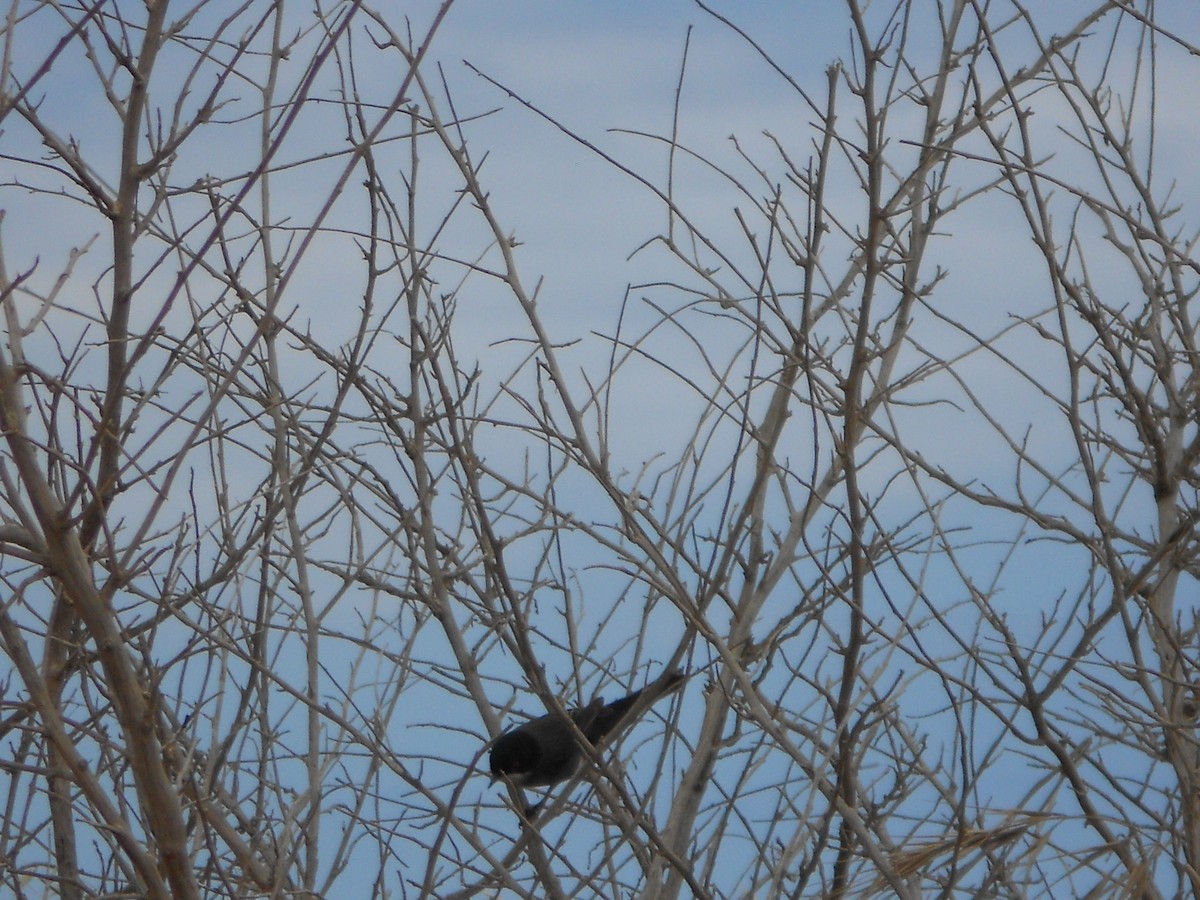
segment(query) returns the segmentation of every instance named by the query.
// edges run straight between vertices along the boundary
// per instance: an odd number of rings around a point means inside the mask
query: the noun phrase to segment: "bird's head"
[[[541,761],[541,750],[536,739],[525,731],[517,730],[502,735],[492,747],[489,760],[492,782],[506,777],[518,786],[523,786]]]

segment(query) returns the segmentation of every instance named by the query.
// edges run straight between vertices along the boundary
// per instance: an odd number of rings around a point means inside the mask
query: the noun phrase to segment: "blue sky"
[[[540,314],[562,347],[558,353],[574,388],[604,376],[613,334],[637,338],[660,317],[650,305],[685,310],[698,281],[649,240],[667,227],[665,208],[646,188],[475,73],[474,67],[657,186],[665,186],[669,152],[659,137],[669,135],[688,27],[693,25],[679,109],[678,142],[743,181],[745,194],[695,159],[676,155],[675,187],[681,207],[741,266],[751,255],[734,209],[755,223],[754,203],[786,179],[768,132],[797,160],[808,159],[819,136],[810,102],[743,40],[691,2],[506,2],[459,0],[436,36],[424,74],[431,84],[444,77],[458,114],[470,119],[464,130],[498,218],[520,243],[516,254],[527,289],[539,283]],[[625,486],[643,469],[666,478],[688,453],[687,435],[717,389],[704,359],[732,363],[730,385],[739,390],[749,370],[743,327],[705,311],[686,310],[691,336],[660,326],[646,345],[664,365],[635,360],[620,375],[612,404],[612,469]],[[563,537],[567,587],[545,584],[537,593],[551,687],[567,686],[571,670],[563,596],[577,605],[581,641],[598,648],[582,689],[612,697],[656,673],[680,632],[679,618],[665,600],[646,612],[648,591],[587,538]],[[1090,596],[1087,552],[1021,532],[1012,517],[952,502],[939,525],[977,529],[959,555],[969,570],[960,578],[930,542],[921,587],[968,634],[978,625],[964,580],[984,590],[1030,645],[1050,630],[1042,616],[1060,596]],[[1009,196],[999,192],[950,217],[929,254],[949,272],[930,299],[931,308],[987,336],[1050,304],[1038,254]],[[386,732],[398,752],[428,765],[430,785],[446,800],[485,736],[479,712],[440,678],[449,650],[437,630],[364,590],[348,594],[339,615],[373,614],[397,626],[375,633],[382,642],[419,636],[417,673]],[[1059,409],[1039,388],[1065,385],[1062,358],[1025,328],[961,362],[956,370],[990,413],[1054,472],[1063,472],[1076,451]],[[47,291],[70,248],[97,240],[66,291],[60,336],[80,328],[104,306],[106,222],[66,199],[8,189],[4,236],[10,274],[40,262],[40,286]],[[922,405],[897,412],[906,441],[974,485],[1009,490],[1016,474],[1012,450],[972,411],[964,386],[935,376],[904,395]],[[714,3],[763,47],[814,103],[824,102],[826,67],[852,58],[848,19],[840,4]],[[272,175],[272,212],[281,240],[298,236],[339,175],[347,147],[332,64],[276,161],[304,163]],[[297,265],[279,312],[335,347],[352,332],[362,293],[361,246],[355,233],[330,230]],[[482,364],[481,395],[486,398],[529,350],[522,316],[505,287],[478,275],[459,285],[454,265],[437,269],[440,290],[456,292],[455,344],[463,370]],[[100,175],[111,183],[117,146],[111,114],[78,52],[66,54],[44,83],[44,113],[80,143]],[[170,176],[172,188],[187,188],[206,176],[234,177],[255,165],[256,127],[253,88],[239,83],[222,124],[183,149]],[[1197,118],[1159,115],[1160,185],[1174,181],[1184,226],[1193,228],[1200,185],[1190,161],[1200,134]],[[788,645],[763,683],[796,715],[822,716],[815,693],[785,672],[788,664],[815,681],[832,677],[835,656],[807,669],[804,640]],[[419,228],[430,234],[457,199],[457,176],[430,140],[421,157]],[[934,735],[951,702],[942,685],[902,657],[885,673],[912,685],[900,706]],[[395,54],[374,49],[369,25],[355,35],[356,69],[365,102],[386,104],[403,72]],[[510,662],[484,634],[478,643],[496,706],[512,704],[506,722],[541,710]],[[619,517],[593,482],[568,476],[556,497],[570,513],[618,536]],[[1068,179],[1082,172],[1086,154],[1054,135],[1069,111],[1048,97],[1031,121],[1055,155],[1047,170]],[[488,463],[514,472],[546,466],[538,445],[497,427],[480,431]],[[863,470],[863,487],[900,521],[917,503],[915,488],[887,461]],[[503,851],[513,826],[498,789],[475,777],[460,802],[483,804],[486,839]],[[302,347],[283,341],[279,348],[285,383],[300,396],[326,397],[330,382],[308,383],[322,369]],[[796,415],[781,453],[800,473],[829,460],[830,442],[814,446],[804,414]],[[702,677],[685,690],[681,733],[668,750],[667,782],[683,767],[702,707]],[[1160,61],[1162,109],[1191,109],[1188,61],[1179,50]],[[1087,248],[1096,281],[1117,298],[1140,287],[1099,240]],[[439,246],[465,260],[486,251],[490,237],[469,214],[452,221]],[[970,800],[1003,809],[1034,767],[993,769]],[[152,272],[137,311],[139,324],[152,319],[178,265],[147,253],[138,262]],[[888,601],[908,610],[914,591],[895,570],[879,572],[869,599],[872,613],[889,622]],[[830,206],[852,229],[866,205],[845,165],[835,170]],[[925,314],[917,337],[944,357],[973,346],[963,331]],[[798,589],[814,581],[815,566],[804,563],[763,609],[764,627],[796,605]],[[404,487],[404,457],[385,441],[346,442]],[[362,229],[363,196],[353,180],[326,222],[331,228]],[[520,578],[533,578],[545,548],[537,536],[510,544],[508,561]],[[161,63],[162,109],[188,71],[188,52],[175,48]],[[372,364],[401,385],[405,350],[385,332]],[[379,149],[381,170],[398,196],[407,160],[398,140]],[[257,443],[228,474],[234,487],[251,491],[262,476]],[[994,166],[963,159],[954,170],[957,188],[968,191],[996,175]],[[935,4],[918,5],[926,30],[914,30],[911,55],[926,72],[936,64],[924,54]],[[180,192],[172,209],[182,223],[208,215],[204,197]],[[785,770],[792,786],[802,781],[791,760],[774,757],[755,773],[767,787]],[[43,155],[35,136],[14,127],[4,136],[10,155]],[[1151,498],[1140,487],[1127,506],[1144,534],[1153,533]],[[653,747],[628,757],[639,790],[660,760]],[[826,254],[835,277],[852,252],[852,242],[834,231]],[[921,110],[900,102],[892,120],[897,137],[912,136]],[[912,616],[937,651],[954,649],[917,603]],[[371,561],[385,571],[405,566],[396,544],[381,540]],[[737,435],[715,428],[714,450],[700,468],[721,466]],[[1046,34],[1078,13],[1080,3],[1040,10]],[[596,833],[581,816],[557,821],[585,849]],[[402,5],[420,34],[438,4],[425,0]],[[302,646],[280,640],[280,671],[303,665]],[[1028,58],[1032,44],[1015,33],[1002,36],[1016,66]],[[308,33],[283,74],[295,83],[315,34]],[[327,662],[335,688],[357,657],[341,653]],[[204,482],[193,498],[178,487],[180,508],[216,503]],[[248,602],[255,573],[221,596],[222,603]],[[778,812],[769,800],[743,810],[756,828]],[[24,166],[14,178],[58,186],[43,168]],[[718,783],[734,784],[749,751],[717,772]],[[409,795],[400,790],[378,801],[402,819]],[[55,37],[48,27],[26,42],[21,52],[35,54]],[[231,354],[249,326],[235,317],[224,346]],[[196,307],[213,302],[214,285],[196,279]],[[196,385],[186,379],[163,392],[182,403]],[[1050,496],[1044,510],[1080,516],[1061,496]],[[843,123],[852,133],[858,112],[843,89]],[[695,532],[700,545],[717,518],[715,501]],[[96,352],[74,374],[83,382],[101,369]],[[348,542],[340,520],[320,549]],[[220,4],[206,8],[197,30],[225,14]],[[186,328],[189,312],[181,302],[168,324]],[[831,508],[820,524],[836,534],[840,511]],[[1060,191],[1055,214],[1070,215],[1070,194]],[[667,363],[698,382],[695,389],[665,371]],[[447,491],[442,512],[452,522],[457,498]],[[800,275],[782,272],[779,284],[794,292]],[[904,160],[916,151],[896,141],[888,149]],[[662,731],[656,719],[626,744]],[[255,289],[263,274],[250,266],[245,286]],[[767,508],[787,525],[781,498]],[[922,361],[909,347],[899,369]],[[293,7],[296,25],[307,22],[308,8]],[[980,744],[995,725],[981,715]],[[304,744],[297,726],[280,739]],[[1162,16],[1181,15],[1182,5],[1163,6]],[[529,369],[519,383],[534,395]],[[29,346],[52,354],[35,334]],[[398,118],[387,137],[404,135]],[[703,647],[692,664],[712,660]],[[817,548],[828,534],[813,528]]]

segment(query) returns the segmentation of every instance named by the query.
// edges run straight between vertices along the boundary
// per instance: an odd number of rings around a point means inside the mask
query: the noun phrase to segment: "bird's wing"
[[[591,732],[594,728],[598,718],[603,714],[605,706],[602,698],[597,697],[584,706],[571,711],[570,716],[580,730],[594,743],[594,739]]]

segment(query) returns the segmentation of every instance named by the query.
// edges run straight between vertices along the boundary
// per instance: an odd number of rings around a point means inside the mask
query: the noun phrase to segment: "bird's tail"
[[[646,696],[646,707],[681,687],[688,677],[688,673],[678,670],[674,670],[625,697],[603,706],[591,710],[594,714],[589,721],[579,723],[586,736],[593,744],[597,743],[621,723],[622,719]]]

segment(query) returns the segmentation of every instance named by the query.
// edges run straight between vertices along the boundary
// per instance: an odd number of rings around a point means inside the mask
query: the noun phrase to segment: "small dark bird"
[[[583,757],[580,746],[565,719],[551,713],[509,730],[497,739],[490,752],[490,768],[493,781],[505,777],[518,787],[542,787],[555,784],[571,777],[579,767]],[[594,746],[599,744],[620,725],[629,712],[648,690],[654,693],[644,708],[680,687],[687,678],[686,674],[676,671],[645,687],[609,704],[597,698],[585,706],[569,712],[569,717]]]

